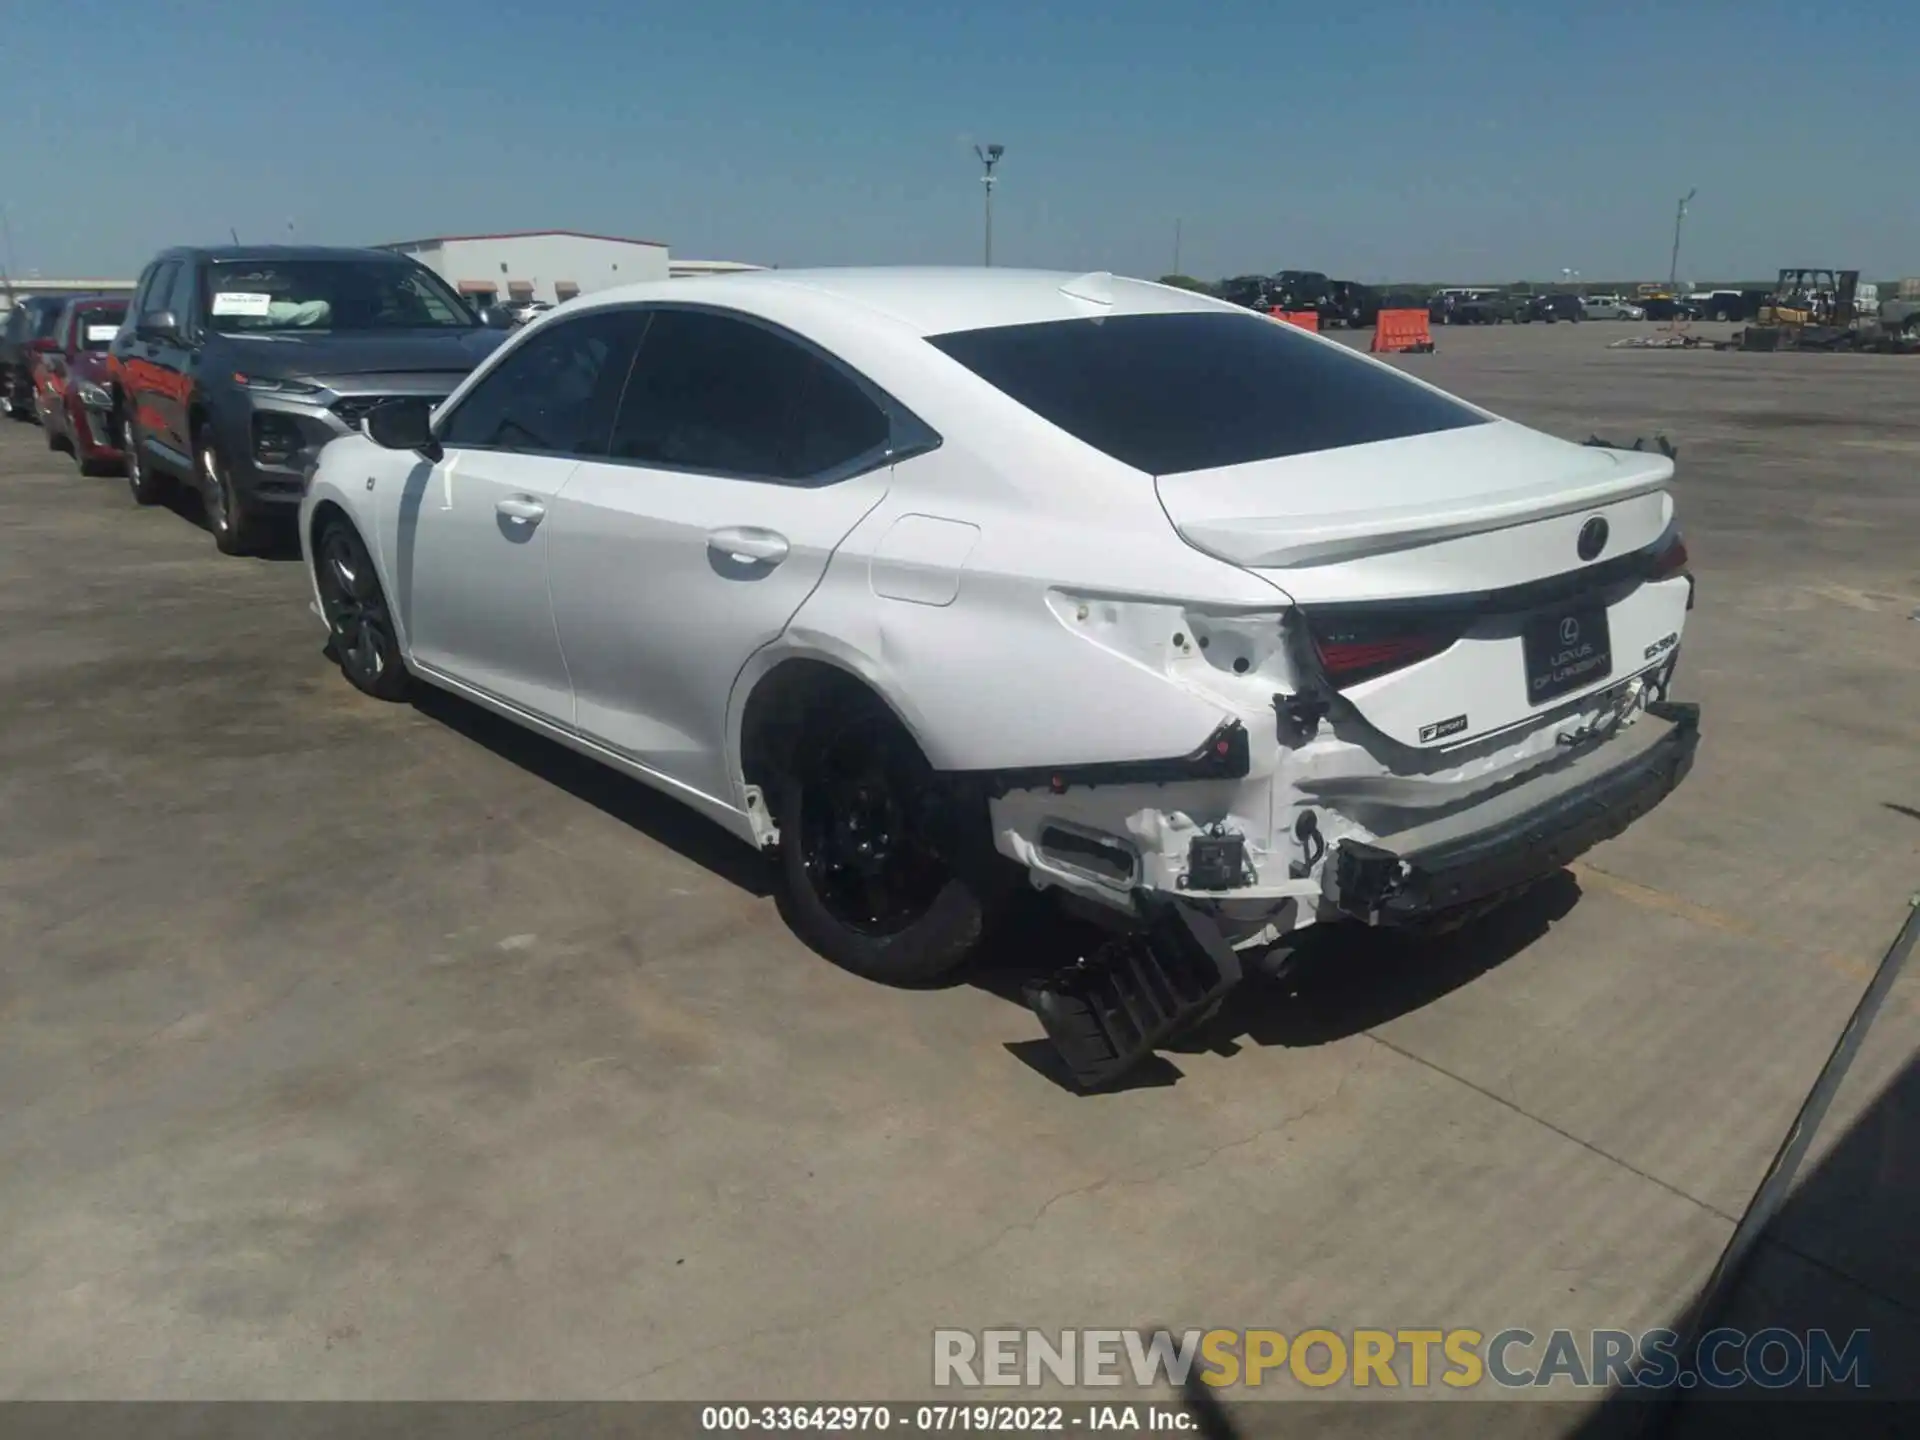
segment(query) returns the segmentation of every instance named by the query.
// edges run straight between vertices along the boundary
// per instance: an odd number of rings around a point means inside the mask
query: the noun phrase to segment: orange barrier
[[[1432,353],[1435,347],[1430,333],[1428,313],[1422,309],[1383,309],[1379,313],[1370,349],[1372,353],[1394,353],[1407,352]]]
[[[1278,307],[1274,307],[1267,312],[1274,318],[1314,333],[1319,332],[1319,317],[1316,311],[1288,312]]]

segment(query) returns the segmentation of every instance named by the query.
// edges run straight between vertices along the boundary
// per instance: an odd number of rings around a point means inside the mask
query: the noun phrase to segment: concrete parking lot
[[[789,937],[754,856],[666,801],[448,698],[388,707],[352,692],[324,658],[297,559],[224,560],[187,512],[136,510],[120,481],[82,478],[27,425],[0,430],[0,1397],[909,1398],[927,1393],[935,1326],[1651,1327],[1679,1313],[1702,1282],[1920,882],[1920,362],[1895,358],[1610,351],[1632,327],[1593,324],[1449,332],[1404,367],[1518,419],[1573,438],[1668,435],[1680,448],[1678,494],[1702,586],[1679,673],[1705,714],[1699,766],[1663,809],[1511,908],[1441,943],[1329,936],[1292,983],[1247,990],[1206,1036],[1116,1095],[1075,1096],[1029,1062],[1038,1025],[1007,993],[1018,967],[1069,960],[1074,933],[1054,924],[1010,928],[971,984],[897,993],[837,972]],[[1898,1354],[1919,1355],[1920,1270],[1892,1279],[1814,1227],[1768,1263],[1810,1268]],[[1920,1053],[1920,980],[1906,979],[1877,1027],[1833,1134]]]

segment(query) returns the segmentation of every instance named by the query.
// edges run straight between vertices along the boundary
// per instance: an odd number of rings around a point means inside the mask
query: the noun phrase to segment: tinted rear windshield
[[[1116,316],[954,332],[930,338],[929,342],[1036,414],[1111,457],[1150,474],[1163,475],[1241,464],[1483,424],[1485,416],[1357,355],[1309,337],[1289,325],[1258,316],[1199,312]]]

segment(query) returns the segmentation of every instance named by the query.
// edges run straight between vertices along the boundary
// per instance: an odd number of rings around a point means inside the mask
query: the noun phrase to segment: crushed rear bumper
[[[1605,839],[1615,836],[1660,803],[1689,772],[1698,743],[1698,705],[1655,702],[1637,723],[1551,773],[1525,782],[1453,814],[1368,843],[1346,838],[1336,844],[1322,875],[1324,896],[1339,913],[1373,924],[1420,923],[1504,894],[1549,874]]]

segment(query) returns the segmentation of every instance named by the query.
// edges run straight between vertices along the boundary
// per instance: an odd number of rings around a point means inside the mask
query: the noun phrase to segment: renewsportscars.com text
[[[1870,1335],[1861,1329],[1839,1337],[1825,1330],[1719,1329],[1706,1333],[1691,1354],[1682,1354],[1682,1337],[1673,1330],[1558,1329],[1542,1334],[1516,1327],[1488,1333],[1468,1328],[1351,1329],[1166,1331],[989,1329],[935,1331],[933,1339],[933,1382],[936,1387],[1151,1386],[1185,1384],[1191,1374],[1213,1387],[1326,1389],[1335,1386],[1388,1389],[1577,1388],[1869,1388]]]

